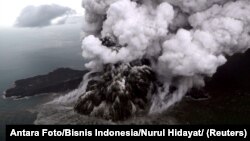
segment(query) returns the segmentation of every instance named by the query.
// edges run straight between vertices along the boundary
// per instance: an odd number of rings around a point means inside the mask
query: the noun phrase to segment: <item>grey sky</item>
[[[21,27],[39,27],[46,26],[50,25],[52,20],[56,18],[64,15],[69,14],[75,12],[71,8],[58,5],[54,4],[50,5],[46,5],[34,6],[28,6],[24,8],[19,16],[16,21],[16,26]]]
[[[13,26],[17,18],[20,14],[22,10],[26,7],[30,5],[35,6],[48,5],[55,4],[66,7],[70,7],[70,8],[75,10],[78,14],[82,15],[84,14],[84,10],[81,5],[82,0],[0,0],[0,26],[4,27]]]

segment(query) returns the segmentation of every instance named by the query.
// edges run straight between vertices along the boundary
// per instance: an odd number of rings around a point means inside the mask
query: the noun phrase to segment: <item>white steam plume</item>
[[[83,0],[83,6],[86,11],[83,26],[82,40],[83,57],[91,61],[85,65],[93,72],[98,71],[105,64],[114,64],[120,62],[127,63],[131,61],[146,58],[150,60],[152,69],[156,74],[158,79],[163,85],[158,88],[156,94],[151,98],[149,114],[160,113],[182,99],[191,88],[199,88],[205,85],[204,78],[213,76],[218,67],[227,62],[226,57],[238,53],[242,53],[250,47],[250,0]],[[74,123],[79,121],[86,121],[85,116],[81,116],[74,111],[74,106],[81,95],[85,93],[88,80],[88,75],[86,75],[83,83],[78,89],[47,104],[40,111],[36,124],[60,123]],[[118,51],[104,45],[101,39],[108,36],[116,42],[116,46]]]
[[[164,90],[158,90],[158,94],[153,98],[150,113],[161,112],[179,100],[193,87],[200,87],[204,86],[204,77],[210,77],[216,72],[217,68],[226,62],[225,56],[245,51],[249,48],[250,42],[250,2],[246,0],[230,1],[232,0],[133,0],[83,0],[83,6],[86,10],[85,19],[83,29],[83,39],[82,43],[83,57],[92,60],[86,66],[92,69],[97,69],[100,65],[104,64],[122,62],[128,62],[145,57],[156,60],[152,67],[159,77],[159,79],[164,85]],[[113,36],[122,47],[118,52],[114,52],[109,48],[103,45],[100,39],[106,36]],[[174,86],[178,89],[171,94],[169,91],[170,86]]]

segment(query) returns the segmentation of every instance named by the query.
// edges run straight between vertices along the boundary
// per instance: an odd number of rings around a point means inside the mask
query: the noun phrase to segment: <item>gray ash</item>
[[[142,112],[147,109],[149,104],[151,95],[154,88],[154,82],[156,81],[156,77],[149,65],[149,60],[145,59],[137,60],[130,63],[126,63],[108,64],[105,65],[103,71],[90,75],[91,79],[88,84],[86,91],[79,99],[75,107],[76,111],[81,114],[104,118],[105,119],[115,121],[128,119],[135,114]]]

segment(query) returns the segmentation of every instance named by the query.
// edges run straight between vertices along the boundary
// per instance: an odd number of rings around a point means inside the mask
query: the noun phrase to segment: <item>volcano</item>
[[[93,73],[89,75],[89,81],[87,85],[86,90],[81,93],[74,107],[75,111],[81,114],[94,116],[114,121],[125,120],[137,113],[141,111],[151,114],[161,113],[176,103],[182,100],[187,93],[192,93],[191,97],[202,97],[206,98],[208,96],[201,94],[211,87],[217,88],[219,83],[230,84],[219,80],[226,74],[219,75],[215,72],[221,71],[220,67],[223,66],[232,55],[245,52],[249,48],[250,42],[250,20],[248,15],[250,14],[250,3],[246,0],[230,1],[223,0],[199,1],[161,0],[157,1],[149,0],[113,0],[109,1],[91,0],[83,0],[83,6],[86,11],[84,19],[82,47],[82,56],[90,61],[85,66]],[[209,80],[213,75],[216,82]],[[233,86],[239,85],[235,83]]]
[[[151,98],[156,88],[156,76],[151,67],[150,60],[146,59],[139,59],[141,60],[136,60],[129,63],[124,63],[108,64],[104,65],[102,70],[98,72],[94,72],[89,75],[89,81],[86,90],[86,92],[81,95],[75,107],[76,111],[81,114],[94,116],[102,118],[113,121],[124,120],[129,118],[136,113],[144,112],[148,107]],[[110,48],[114,51],[119,51],[119,48],[114,47],[116,43],[110,38],[104,38],[102,43]]]

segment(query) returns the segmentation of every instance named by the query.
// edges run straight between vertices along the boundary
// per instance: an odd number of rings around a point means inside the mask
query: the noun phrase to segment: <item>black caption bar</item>
[[[250,125],[234,126],[205,126],[191,125],[187,126],[167,125],[6,125],[6,141],[18,141],[23,140],[27,141],[31,140],[33,141],[36,139],[60,139],[64,138],[81,139],[88,137],[162,137],[170,139],[176,139],[180,138],[185,139],[214,139],[234,138],[240,140],[249,140],[248,131],[250,131]]]

